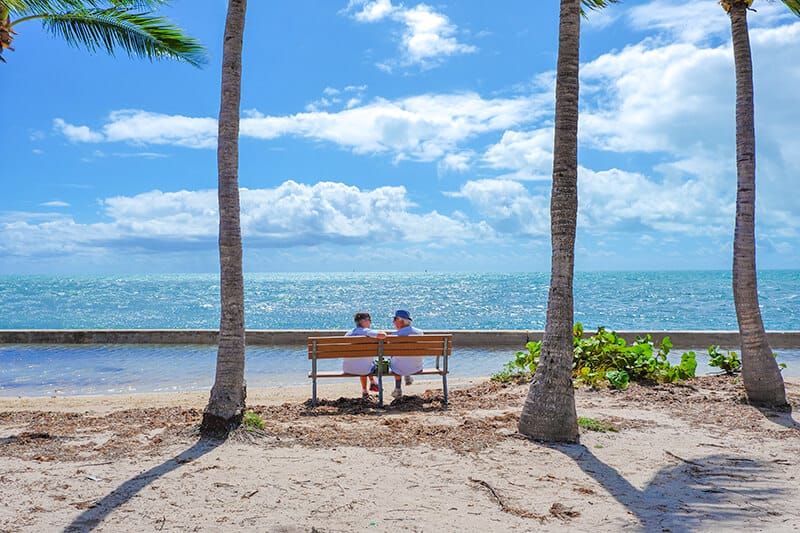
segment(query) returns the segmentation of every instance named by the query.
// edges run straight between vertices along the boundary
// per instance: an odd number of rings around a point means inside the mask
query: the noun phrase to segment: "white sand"
[[[146,407],[170,407],[177,422],[182,409],[203,409],[207,393],[19,399],[0,398],[0,531],[499,531],[800,531],[800,467],[800,427],[797,415],[774,413],[769,417],[737,401],[730,387],[719,392],[705,382],[688,389],[663,387],[652,399],[647,391],[616,393],[577,392],[578,415],[613,422],[621,431],[603,433],[581,430],[581,444],[549,446],[524,439],[514,433],[527,386],[455,392],[447,409],[412,408],[361,413],[337,412],[309,417],[300,405],[310,396],[310,386],[249,390],[248,405],[261,406],[268,423],[266,433],[215,443],[200,440],[187,429],[169,431],[155,421],[127,435],[119,428],[131,428],[151,416]],[[322,384],[320,397],[332,399],[359,392],[356,383]],[[412,396],[437,387],[437,381],[422,381],[405,389]],[[799,409],[800,380],[787,380],[791,403]],[[108,451],[117,439],[126,441],[124,453]],[[482,380],[454,382],[453,390],[463,389]],[[88,418],[108,423],[108,427],[83,425]],[[33,434],[46,428],[46,438]]]

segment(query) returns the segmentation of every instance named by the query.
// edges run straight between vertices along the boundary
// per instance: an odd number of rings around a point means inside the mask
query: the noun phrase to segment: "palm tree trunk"
[[[580,0],[561,0],[560,13],[555,120],[553,176],[550,211],[552,249],[550,285],[545,329],[541,351],[540,361],[522,411],[519,424],[520,432],[533,438],[551,442],[577,442],[579,438],[572,377],[573,349],[573,294],[574,250],[577,214],[577,146],[579,74]]]
[[[732,2],[729,14],[731,22],[736,82],[736,133],[737,189],[732,282],[735,306],[740,333],[743,367],[743,380],[747,395],[751,402],[762,404],[786,405],[784,382],[767,340],[758,303],[755,236],[755,145],[753,82],[751,54],[747,21],[747,7],[744,1]]]
[[[246,387],[244,379],[245,348],[244,299],[238,175],[238,152],[243,36],[247,0],[230,0],[225,28],[222,67],[221,100],[218,127],[218,176],[221,318],[215,382],[203,415],[202,428],[204,432],[215,433],[226,432],[240,423],[245,409]]]

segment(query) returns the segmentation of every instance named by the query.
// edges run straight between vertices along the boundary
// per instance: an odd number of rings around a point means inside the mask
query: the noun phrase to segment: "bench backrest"
[[[402,336],[389,336],[384,339],[357,336],[325,337],[309,337],[308,342],[308,358],[313,360],[316,348],[316,359],[348,358],[359,357],[377,357],[379,346],[382,346],[382,357],[413,356],[450,356],[452,351],[452,334],[426,334],[424,335]]]

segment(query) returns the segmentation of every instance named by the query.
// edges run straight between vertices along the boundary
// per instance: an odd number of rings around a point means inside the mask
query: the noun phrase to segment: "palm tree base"
[[[541,376],[535,376],[532,383],[521,414],[518,429],[520,433],[532,439],[548,442],[571,443],[579,443],[580,437],[575,406],[574,395],[571,380],[556,388],[552,382],[547,387],[546,380]]]
[[[776,387],[774,380],[760,380],[753,377],[748,378],[743,376],[744,385],[748,403],[755,406],[782,409],[791,408],[787,402],[785,394],[785,389],[781,380],[780,386]]]
[[[222,438],[226,437],[229,433],[239,427],[243,417],[242,412],[230,418],[225,418],[208,412],[204,412],[200,428],[200,434],[205,437]]]

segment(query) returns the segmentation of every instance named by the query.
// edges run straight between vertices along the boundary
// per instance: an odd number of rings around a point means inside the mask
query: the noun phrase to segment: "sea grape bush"
[[[713,345],[708,347],[709,361],[709,366],[720,368],[725,374],[732,375],[741,371],[742,362],[736,352],[730,351],[725,354],[721,353],[719,345]],[[778,365],[780,369],[786,369],[786,363],[779,363]],[[778,354],[773,352],[773,357],[777,358]]]
[[[741,362],[736,352],[730,351],[726,355],[721,352],[719,345],[713,345],[708,347],[709,361],[709,366],[720,368],[725,373],[731,375],[741,370]]]
[[[573,329],[574,346],[573,375],[576,384],[583,384],[589,386],[606,386],[617,389],[625,389],[631,381],[672,382],[693,377],[697,366],[695,353],[690,351],[683,354],[679,365],[672,365],[666,360],[672,344],[669,338],[665,336],[657,350],[649,334],[644,337],[639,337],[630,345],[613,331],[600,327],[594,335],[584,338],[584,331],[581,323],[576,323]],[[503,369],[491,378],[504,382],[532,376],[538,367],[541,349],[541,341],[532,341],[526,344],[527,351],[516,351],[513,359],[504,365]]]

